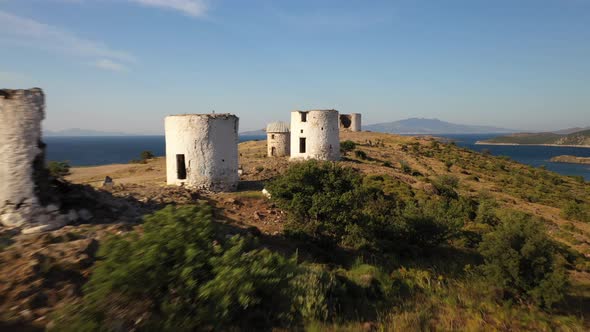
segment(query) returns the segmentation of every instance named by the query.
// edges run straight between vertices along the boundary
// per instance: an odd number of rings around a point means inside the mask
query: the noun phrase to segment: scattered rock
[[[51,204],[49,205],[44,209],[49,213],[59,212],[59,208],[58,206],[54,204]]]
[[[83,209],[77,212],[78,216],[84,221],[88,221],[93,218],[93,215],[87,209]]]
[[[68,223],[72,223],[78,220],[78,213],[74,210],[69,210],[68,214],[66,216]]]
[[[27,222],[26,221],[20,214],[16,213],[9,213],[5,214],[0,215],[0,221],[4,226],[9,227],[19,227],[25,224]]]

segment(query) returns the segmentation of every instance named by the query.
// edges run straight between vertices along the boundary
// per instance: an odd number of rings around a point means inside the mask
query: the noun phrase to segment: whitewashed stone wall
[[[290,132],[280,132],[275,133],[269,132],[267,135],[267,139],[268,157],[284,157],[290,155]],[[274,154],[272,153],[274,148]]]
[[[50,204],[51,198],[42,199],[49,194],[43,192],[48,179],[45,172],[43,144],[41,140],[41,123],[45,115],[45,99],[42,89],[35,88],[28,90],[0,90],[0,222],[7,227],[22,227],[27,233],[55,229],[63,226],[66,222],[65,216],[59,214],[59,207],[55,204]]]
[[[168,185],[181,185],[218,192],[229,191],[235,191],[239,182],[238,167],[238,133],[239,119],[235,115],[227,114],[188,114],[168,116],[165,120],[167,179]],[[179,179],[178,170],[177,155],[184,155],[186,179]]]
[[[309,111],[295,111],[291,113],[291,159],[340,160],[339,124],[339,113],[335,110],[311,110]],[[305,152],[301,152],[301,139],[305,139]],[[305,121],[303,121],[303,114],[307,113]]]
[[[361,131],[361,114],[359,113],[352,113],[350,114],[341,114],[340,117],[340,130],[350,131],[355,132]]]

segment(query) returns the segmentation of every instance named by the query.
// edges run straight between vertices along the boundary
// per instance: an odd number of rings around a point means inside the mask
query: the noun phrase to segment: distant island
[[[561,156],[557,156],[550,159],[551,162],[567,163],[582,164],[586,164],[590,165],[590,157],[580,157],[568,155],[559,155]]]
[[[476,144],[487,145],[535,145],[573,147],[590,147],[590,129],[584,130],[567,134],[561,134],[553,132],[537,133],[520,133],[501,136],[486,140],[476,142]]]
[[[500,134],[505,133],[513,133],[517,132],[517,130],[488,126],[457,124],[444,121],[438,119],[418,118],[410,118],[408,119],[400,120],[391,122],[381,123],[363,126],[363,130],[386,133],[422,135],[447,134],[485,134],[496,133]]]

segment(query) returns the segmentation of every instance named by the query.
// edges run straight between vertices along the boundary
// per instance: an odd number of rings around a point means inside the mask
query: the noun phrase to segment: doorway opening
[[[177,179],[182,180],[186,179],[187,175],[185,159],[185,155],[183,154],[178,154],[176,155],[177,173]]]

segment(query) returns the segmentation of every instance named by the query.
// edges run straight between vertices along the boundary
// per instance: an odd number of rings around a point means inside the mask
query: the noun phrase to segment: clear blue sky
[[[359,0],[291,0],[0,0],[0,87],[19,88],[39,86],[47,92],[47,129],[79,128],[137,133],[163,133],[163,116],[179,113],[231,112],[240,116],[242,130],[262,128],[269,120],[288,120],[290,110],[312,108],[335,108],[343,112],[362,112],[365,124],[390,121],[411,117],[434,117],[457,123],[491,125],[520,129],[541,130],[590,125],[590,0],[398,0],[381,1]]]

